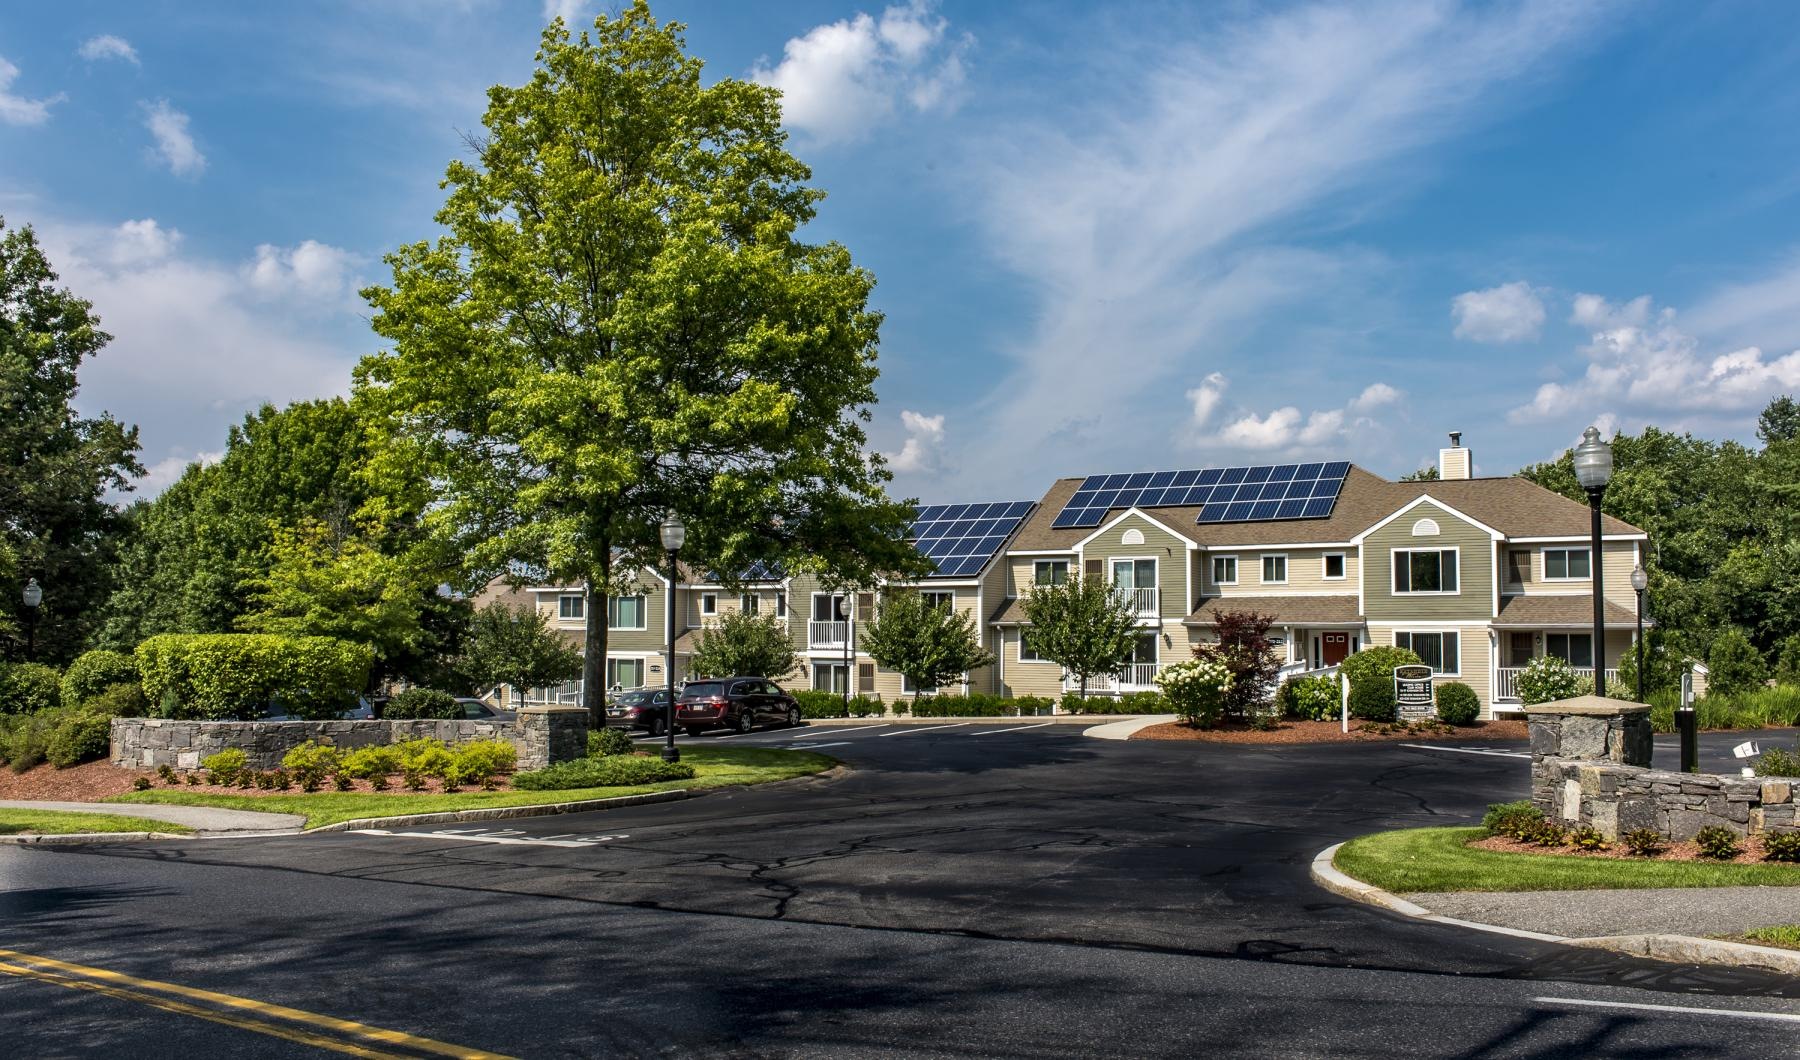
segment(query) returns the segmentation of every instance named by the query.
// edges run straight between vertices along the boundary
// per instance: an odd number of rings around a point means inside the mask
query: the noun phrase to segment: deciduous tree
[[[917,691],[931,690],[960,681],[965,673],[994,663],[994,655],[984,649],[970,613],[936,605],[913,589],[894,589],[883,594],[877,614],[862,625],[859,646],[880,666],[901,673]]]
[[[1078,680],[1080,697],[1086,699],[1089,681],[1096,676],[1114,672],[1133,659],[1139,630],[1134,606],[1102,579],[1087,579],[1073,574],[1063,585],[1034,585],[1023,603],[1028,626],[1022,633],[1039,656],[1057,663]]]
[[[723,614],[717,624],[704,628],[698,636],[690,663],[692,673],[697,676],[756,676],[774,678],[787,674],[796,664],[796,655],[786,623],[772,615],[764,616],[740,611]]]
[[[508,684],[521,695],[527,689],[553,686],[576,678],[582,671],[582,655],[551,627],[546,616],[531,608],[512,608],[496,600],[475,612],[460,668],[481,685]]]

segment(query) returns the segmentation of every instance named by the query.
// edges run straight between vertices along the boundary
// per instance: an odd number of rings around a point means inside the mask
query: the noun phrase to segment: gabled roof
[[[1585,593],[1563,595],[1539,594],[1502,596],[1498,618],[1492,623],[1497,627],[1564,627],[1591,629],[1593,621],[1593,597]],[[1605,601],[1604,626],[1609,629],[1629,629],[1634,627],[1636,616],[1631,611],[1609,599]],[[1646,625],[1653,624],[1646,618]]]

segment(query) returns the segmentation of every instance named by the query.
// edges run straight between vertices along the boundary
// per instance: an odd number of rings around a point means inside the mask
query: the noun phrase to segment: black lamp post
[[[42,589],[35,578],[29,578],[22,594],[22,600],[25,610],[27,637],[27,661],[35,661],[35,628],[37,612],[42,600]]]
[[[675,616],[677,589],[679,582],[678,554],[685,541],[685,526],[671,508],[660,525],[661,544],[668,554],[669,572],[668,605],[666,609],[666,650],[665,669],[667,701],[666,706],[666,743],[660,757],[670,763],[679,761],[680,755],[675,743],[675,650],[676,628]]]
[[[1638,703],[1645,702],[1645,653],[1643,637],[1643,623],[1644,597],[1648,583],[1647,574],[1640,563],[1632,570],[1631,583],[1636,595],[1636,690]]]
[[[1602,497],[1612,475],[1613,458],[1611,445],[1602,439],[1597,428],[1591,426],[1583,433],[1583,440],[1573,451],[1574,473],[1588,495],[1591,512],[1591,571],[1593,591],[1594,690],[1596,696],[1605,696],[1604,605],[1602,562],[1602,530],[1601,507]]]

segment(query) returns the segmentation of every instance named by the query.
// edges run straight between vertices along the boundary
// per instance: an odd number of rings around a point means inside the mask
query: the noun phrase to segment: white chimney
[[[1471,476],[1471,451],[1461,445],[1461,431],[1454,431],[1449,433],[1450,447],[1440,449],[1438,465],[1440,478],[1444,480],[1468,480]]]

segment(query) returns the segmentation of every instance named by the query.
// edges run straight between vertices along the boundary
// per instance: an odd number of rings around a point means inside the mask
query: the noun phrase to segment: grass
[[[193,830],[186,826],[143,818],[101,813],[13,809],[0,809],[0,835],[59,835],[105,833],[163,832],[185,834]]]
[[[199,793],[170,788],[128,793],[105,800],[112,803],[151,803],[206,806],[303,815],[309,828],[364,818],[555,803],[674,790],[758,784],[816,774],[836,766],[836,760],[820,753],[766,748],[684,747],[681,760],[696,769],[695,779],[629,786],[540,791],[469,791],[452,793],[388,794],[323,792],[251,796]]]
[[[1637,861],[1501,852],[1469,848],[1465,844],[1486,834],[1480,827],[1410,829],[1378,833],[1349,841],[1336,855],[1333,865],[1351,877],[1395,893],[1463,891],[1523,891],[1735,886],[1739,885],[1800,886],[1800,867],[1776,864],[1714,864],[1701,862]]]
[[[1742,940],[1756,944],[1800,950],[1800,924],[1786,924],[1753,929],[1742,934]]]
[[[1800,686],[1779,685],[1731,695],[1711,694],[1699,698],[1694,705],[1697,725],[1702,730],[1751,730],[1763,728],[1792,726],[1800,722]],[[1678,695],[1672,692],[1658,692],[1648,696],[1651,708],[1650,717],[1653,730],[1659,733],[1673,732]]]

